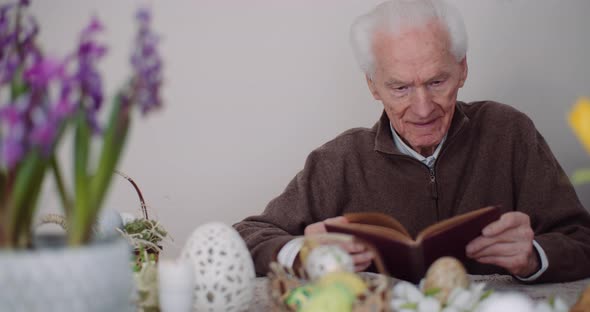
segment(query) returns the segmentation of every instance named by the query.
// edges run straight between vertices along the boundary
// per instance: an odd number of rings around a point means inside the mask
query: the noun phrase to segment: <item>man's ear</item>
[[[463,87],[464,84],[467,78],[468,74],[467,56],[465,56],[460,63],[461,69],[461,75],[459,83],[459,88]]]
[[[368,74],[365,74],[365,76],[367,83],[369,89],[375,100],[381,101],[381,98],[377,90],[374,82],[371,77],[370,78]]]

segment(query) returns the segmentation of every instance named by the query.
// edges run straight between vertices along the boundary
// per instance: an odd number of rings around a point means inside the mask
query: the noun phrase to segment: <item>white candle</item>
[[[181,260],[161,260],[158,265],[158,270],[159,298],[160,308],[162,312],[188,312],[192,311],[192,306],[194,282],[194,273],[192,267],[189,262]]]

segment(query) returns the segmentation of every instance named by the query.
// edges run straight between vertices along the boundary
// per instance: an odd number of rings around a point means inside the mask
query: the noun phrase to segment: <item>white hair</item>
[[[378,31],[385,31],[390,34],[395,35],[406,29],[424,27],[434,20],[439,22],[448,32],[452,54],[459,62],[465,57],[467,49],[467,35],[463,19],[457,8],[443,0],[390,0],[380,4],[371,11],[357,18],[351,27],[350,36],[351,45],[359,66],[367,75],[372,76],[375,70],[374,63],[374,55],[372,50],[374,34]]]

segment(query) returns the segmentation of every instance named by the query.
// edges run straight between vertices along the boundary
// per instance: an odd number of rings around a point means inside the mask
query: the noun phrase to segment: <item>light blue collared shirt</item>
[[[403,154],[410,156],[418,160],[427,166],[431,169],[433,169],[434,165],[447,136],[446,134],[438,145],[434,152],[431,156],[425,157],[415,151],[404,142],[394,129],[390,122],[390,128],[396,148]]]

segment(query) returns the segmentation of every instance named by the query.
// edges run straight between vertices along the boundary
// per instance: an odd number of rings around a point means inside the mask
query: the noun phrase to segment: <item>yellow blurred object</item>
[[[382,275],[372,275],[366,278],[362,275],[357,275],[363,281],[363,285],[355,286],[346,286],[350,284],[356,285],[358,281],[340,283],[338,279],[345,279],[349,277],[329,277],[337,282],[331,282],[327,279],[323,281],[328,284],[324,286],[319,284],[321,278],[313,282],[297,276],[293,269],[282,265],[276,262],[271,262],[268,276],[270,282],[269,289],[274,308],[270,311],[326,312],[335,311],[341,312],[348,311],[360,312],[379,311],[391,311],[391,301],[392,297],[390,276]],[[295,288],[311,286],[311,288],[301,288],[295,292]],[[286,302],[288,296],[292,296],[290,301]],[[297,311],[298,304],[302,305]],[[361,292],[361,296],[354,295]],[[353,276],[352,280],[357,279]]]
[[[569,123],[574,132],[577,136],[588,153],[590,154],[590,98],[580,98],[574,106],[570,112],[568,118]]]
[[[328,273],[320,278],[317,283],[318,286],[323,287],[328,287],[335,284],[339,284],[345,287],[351,291],[356,297],[364,293],[368,290],[367,286],[365,283],[357,274],[349,272],[331,272],[333,273]]]
[[[301,261],[301,263],[305,264],[308,256],[311,251],[315,248],[320,245],[320,242],[317,240],[312,236],[305,236],[302,247],[301,248],[298,255]]]
[[[581,295],[579,299],[575,305],[571,308],[570,312],[585,312],[590,311],[590,284]]]
[[[285,304],[295,311],[299,310],[306,302],[308,302],[313,293],[318,291],[318,289],[315,285],[307,284],[309,285],[304,285],[296,288],[285,294],[284,299]]]
[[[352,312],[353,304],[356,299],[349,289],[339,284],[335,284],[327,287],[320,288],[318,292],[314,293],[310,299],[297,311],[300,312]]]

